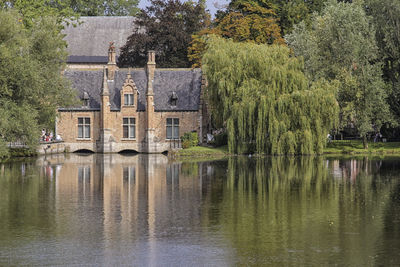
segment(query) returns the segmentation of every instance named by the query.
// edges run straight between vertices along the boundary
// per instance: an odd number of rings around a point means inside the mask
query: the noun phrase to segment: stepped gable
[[[154,88],[154,99],[155,111],[198,111],[200,100],[202,74],[200,69],[156,69],[155,72],[153,88]],[[85,91],[89,96],[89,106],[78,106],[66,108],[60,108],[59,111],[77,111],[100,110],[100,96],[103,78],[103,70],[66,70],[63,75],[71,81],[71,86],[78,91],[78,97],[82,98]],[[115,81],[108,81],[108,85],[110,92],[110,97],[111,111],[116,111],[120,110],[121,102],[120,91],[125,80],[128,70],[126,69],[121,69],[115,72]],[[139,92],[138,111],[144,111],[146,108],[146,89],[147,79],[146,72],[142,69],[133,69],[131,74]],[[174,91],[177,98],[176,105],[172,105],[170,100]]]
[[[63,32],[66,36],[63,38],[67,43],[67,48],[68,56],[67,63],[102,63],[106,64],[108,60],[107,56],[104,56],[104,51],[108,51],[107,50],[111,41],[115,42],[117,57],[119,56],[121,46],[125,45],[127,38],[133,33],[135,18],[130,16],[98,16],[96,17],[80,17],[81,24],[74,26],[72,24],[65,26]]]

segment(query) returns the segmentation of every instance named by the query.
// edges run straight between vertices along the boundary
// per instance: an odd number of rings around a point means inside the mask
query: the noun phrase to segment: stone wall
[[[154,136],[153,140],[149,140],[152,144],[152,151],[146,151],[146,123],[145,112],[138,112],[132,107],[123,107],[120,112],[114,111],[108,112],[104,115],[107,119],[113,140],[110,144],[109,152],[119,152],[123,150],[134,150],[140,152],[151,152],[160,153],[177,147],[177,140],[166,140],[166,124],[167,118],[179,118],[179,137],[188,132],[195,131],[199,132],[200,124],[200,112],[155,112],[152,117],[154,128]],[[61,136],[65,143],[66,151],[73,152],[83,149],[90,150],[94,152],[100,152],[96,143],[100,138],[100,122],[101,120],[99,111],[88,111],[86,112],[80,111],[59,112],[57,123],[57,133]],[[123,117],[132,117],[136,119],[136,128],[135,139],[123,139]],[[87,117],[91,119],[90,135],[91,139],[82,139],[78,138],[78,117]]]
[[[65,143],[73,143],[77,142],[83,144],[88,144],[92,145],[94,141],[99,139],[100,133],[100,111],[69,111],[65,112],[62,112],[58,112],[57,123],[57,132]],[[90,139],[78,139],[78,117],[85,117],[90,118]]]
[[[64,142],[49,142],[47,143],[41,143],[37,148],[36,152],[39,154],[53,154],[64,153],[66,147]]]

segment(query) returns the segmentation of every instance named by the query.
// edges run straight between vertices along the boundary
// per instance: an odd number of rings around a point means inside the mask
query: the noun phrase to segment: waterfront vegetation
[[[228,138],[228,148],[230,153],[287,154],[320,154],[323,150],[323,145],[328,132],[337,125],[338,110],[338,104],[335,98],[336,85],[321,80],[314,82],[309,81],[302,71],[303,67],[302,61],[292,56],[289,48],[281,46],[258,45],[250,43],[240,43],[217,37],[209,37],[209,46],[203,58],[203,68],[208,80],[207,93],[209,102],[212,107],[214,122],[217,127],[226,127]]]
[[[326,148],[324,150],[324,154],[372,154],[395,155],[400,155],[400,142],[368,142],[368,149],[364,148],[364,143],[360,140],[352,141],[346,140],[341,141],[333,141],[327,144]]]
[[[293,1],[292,9],[273,1],[264,2],[254,1],[232,1],[226,12],[219,16],[211,30],[205,31],[202,36],[194,35],[192,45],[189,49],[190,56],[196,61],[195,66],[202,65],[208,79],[207,100],[212,108],[214,125],[225,129],[228,135],[228,146],[230,153],[252,153],[277,155],[284,154],[321,154],[326,147],[325,137],[330,131],[347,133],[352,132],[363,140],[363,150],[353,147],[348,150],[353,152],[376,153],[378,148],[368,149],[367,136],[377,134],[383,131],[395,138],[398,138],[398,126],[400,121],[399,102],[400,57],[397,49],[400,38],[395,30],[400,20],[400,2],[367,0],[363,1],[343,1],[329,0],[320,2],[315,6],[303,6],[305,13],[298,14],[296,23],[286,24],[287,20],[283,20],[281,25],[284,29],[286,43],[290,49],[285,57],[285,48],[278,47],[273,36],[273,31],[264,26],[265,32],[258,32],[259,27],[247,28],[248,23],[253,19],[255,14],[268,17],[271,25],[276,22],[275,16],[283,10],[299,11],[303,1]],[[260,12],[259,6],[272,9],[269,13]],[[348,151],[347,148],[328,148],[332,151]],[[225,27],[227,17],[232,25]],[[307,12],[308,8],[315,8],[315,12]],[[272,35],[264,41],[260,41],[269,34]],[[386,151],[395,153],[395,149]],[[388,20],[381,19],[387,15]]]
[[[64,66],[66,57],[65,42],[62,38],[57,20],[52,17],[37,18],[25,24],[20,13],[13,11],[5,11],[0,9],[0,129],[0,158],[9,156],[10,152],[7,148],[7,143],[17,141],[24,144],[34,151],[39,139],[41,128],[51,129],[54,125],[57,107],[74,103],[75,99],[75,94],[69,86],[68,81],[59,73]]]
[[[321,154],[330,155],[359,155],[363,156],[367,155],[386,156],[384,155],[393,156],[400,156],[400,142],[368,142],[368,149],[365,149],[362,140],[335,140],[326,144],[326,146]],[[221,158],[236,155],[228,151],[228,146],[214,147],[207,147],[197,146],[176,151],[171,154],[173,158],[184,159],[192,158],[196,159],[203,158]],[[250,154],[253,156],[267,156],[267,154]]]
[[[339,130],[353,124],[358,134],[364,141],[364,148],[368,148],[367,143],[367,135],[372,132],[379,132],[382,126],[395,124],[394,119],[387,100],[389,92],[385,86],[383,79],[381,60],[376,39],[375,28],[372,22],[372,17],[366,15],[362,2],[347,3],[330,1],[320,14],[314,14],[312,21],[312,27],[307,27],[304,22],[295,26],[293,32],[285,37],[296,56],[304,57],[305,71],[306,75],[312,80],[326,79],[337,83],[336,97],[340,107]]]
[[[192,158],[197,160],[202,159],[210,159],[221,158],[225,157],[229,155],[228,147],[225,145],[226,146],[216,147],[212,147],[196,146],[185,149],[175,151],[171,152],[169,156],[180,159],[188,159]]]

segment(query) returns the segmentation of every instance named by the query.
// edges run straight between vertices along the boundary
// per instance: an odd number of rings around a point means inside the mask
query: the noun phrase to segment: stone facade
[[[111,42],[108,53],[109,63],[104,67],[101,76],[99,70],[72,70],[64,72],[65,76],[70,79],[82,100],[83,105],[78,107],[60,108],[58,112],[56,131],[63,139],[67,151],[74,152],[80,150],[88,150],[101,153],[115,153],[127,150],[132,150],[145,153],[160,153],[180,147],[180,137],[187,132],[196,131],[201,139],[204,121],[201,93],[204,83],[200,70],[184,69],[156,69],[155,52],[149,50],[147,66],[143,69],[128,70],[118,69],[115,63],[115,48]]]

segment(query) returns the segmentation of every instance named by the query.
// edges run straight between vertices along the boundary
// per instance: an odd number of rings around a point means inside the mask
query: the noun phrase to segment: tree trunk
[[[364,149],[368,149],[368,144],[366,136],[364,136],[363,139],[363,143]]]

